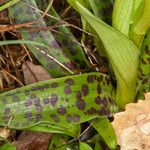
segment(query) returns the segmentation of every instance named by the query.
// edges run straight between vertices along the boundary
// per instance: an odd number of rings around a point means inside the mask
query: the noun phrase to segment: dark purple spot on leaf
[[[19,97],[17,96],[13,96],[12,98],[13,102],[19,102]]]
[[[77,99],[81,99],[82,97],[82,93],[79,91],[77,91],[76,96]]]
[[[19,127],[19,123],[15,122],[14,125],[15,127]]]
[[[101,116],[106,115],[106,110],[102,107],[101,107],[99,112],[97,113]]]
[[[99,75],[101,76],[97,77],[97,82],[101,82],[103,80],[103,76]]]
[[[27,107],[32,105],[32,100],[28,99],[30,100],[25,101],[24,105]]]
[[[40,99],[35,99],[34,102],[34,106],[38,107],[40,104]]]
[[[105,76],[106,84],[109,85],[111,81],[110,82],[110,78],[106,77]]]
[[[57,109],[57,113],[62,115],[66,114],[67,111],[66,108],[65,109],[62,105],[61,107]]]
[[[52,84],[51,82],[51,87],[54,88],[58,87],[58,83],[57,82],[53,82]]]
[[[51,97],[51,98],[50,102],[52,106],[55,106],[58,99],[58,96],[56,94],[52,94]]]
[[[9,118],[10,117],[5,115],[1,118],[4,120],[8,120]]]
[[[11,109],[10,108],[5,108],[5,114],[11,113],[10,112]]]
[[[67,115],[66,119],[69,124],[72,120],[72,116],[71,115]]]
[[[3,98],[5,99],[2,99],[3,104],[7,104],[7,99]]]
[[[52,114],[50,116],[55,122],[59,122],[61,120],[56,116],[58,115]]]
[[[107,103],[108,105],[107,100],[105,96],[102,100],[103,105],[106,107],[107,107]]]
[[[71,88],[69,87],[71,86],[65,86],[64,90],[65,94],[71,94],[72,92]]]
[[[83,84],[82,87],[82,89],[81,89],[84,96],[87,96],[89,92],[89,88],[87,84]]]
[[[79,122],[80,120],[80,115],[76,114],[75,114],[72,116],[72,120],[75,122]]]
[[[111,116],[111,114],[109,110],[106,110],[106,116],[109,117]]]
[[[40,86],[35,86],[31,87],[31,91],[44,91],[44,90],[49,88],[49,85],[47,84]]]
[[[84,110],[86,108],[86,104],[84,100],[80,99],[81,100],[77,100],[75,106],[76,104],[77,109],[82,110]]]
[[[42,112],[43,109],[40,105],[36,107],[36,109],[38,112]]]
[[[100,96],[97,96],[95,99],[96,104],[102,104],[102,100],[101,100]]]
[[[46,65],[47,68],[50,69],[56,69],[57,68],[58,70],[59,65],[58,67],[57,63],[53,62],[53,60],[47,56],[46,59],[48,62]]]
[[[37,98],[35,94],[31,94],[30,99],[36,99]]]
[[[49,104],[50,100],[48,97],[44,98],[43,104],[44,103],[45,105]]]
[[[25,118],[29,119],[30,118],[32,117],[32,112],[28,112],[25,114]]]
[[[75,68],[79,67],[78,66],[77,62],[73,61],[71,61],[72,66]]]
[[[60,48],[60,47],[56,41],[52,41],[51,43],[52,47],[56,49],[59,48]]]
[[[74,85],[74,80],[70,78],[68,78],[65,80],[65,84],[66,83],[69,85]]]
[[[87,110],[87,114],[89,115],[93,115],[97,113],[97,110],[95,108],[91,107],[91,108]]]
[[[22,125],[22,127],[25,127],[29,125],[29,122],[23,122]]]
[[[34,117],[38,120],[42,118],[42,114],[36,114],[36,117]]]
[[[94,81],[93,75],[88,75],[87,78],[87,82],[89,83],[93,83]]]
[[[100,84],[97,85],[97,90],[98,94],[101,94],[102,90]]]
[[[71,70],[75,69],[74,63],[70,62],[66,62],[68,63],[63,63],[63,65],[70,69],[73,69]]]
[[[33,120],[34,122],[34,118],[32,117],[27,119],[29,120],[28,121],[32,122]]]
[[[68,123],[71,123],[71,121],[75,122],[79,122],[80,120],[80,115],[76,114],[72,114],[74,115],[67,115],[66,119]]]
[[[30,95],[30,91],[29,90],[25,90],[24,93],[26,95]]]

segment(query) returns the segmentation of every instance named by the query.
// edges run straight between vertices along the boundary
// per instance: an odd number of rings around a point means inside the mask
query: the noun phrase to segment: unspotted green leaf
[[[93,150],[93,148],[91,148],[88,144],[84,142],[80,142],[80,150]]]
[[[16,148],[13,144],[9,143],[7,144],[6,144],[1,147],[0,146],[0,150],[16,150]]]
[[[98,132],[102,137],[107,145],[110,147],[108,148],[115,149],[117,145],[117,140],[115,132],[113,127],[108,119],[109,118],[99,118],[101,119],[96,119],[94,123],[93,122],[93,126]]]

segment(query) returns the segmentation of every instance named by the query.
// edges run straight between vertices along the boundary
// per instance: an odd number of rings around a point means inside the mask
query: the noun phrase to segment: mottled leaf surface
[[[92,119],[97,117],[110,116],[116,111],[113,101],[113,97],[114,91],[109,77],[105,75],[98,73],[89,73],[87,74],[77,75],[50,80],[37,83],[30,85],[14,90],[1,94],[0,101],[1,108],[0,113],[1,114],[0,119],[0,125],[16,129],[23,129],[27,128],[32,127],[38,124],[45,123],[58,124],[65,127],[66,125],[73,124],[78,124]]]
[[[21,35],[23,40],[28,40],[36,42],[42,43],[48,46],[50,48],[46,48],[39,46],[35,46],[27,45],[27,46],[32,52],[39,61],[49,72],[53,77],[63,76],[68,75],[72,73],[76,72],[75,66],[74,66],[72,62],[70,62],[70,59],[66,57],[64,53],[55,39],[53,35],[50,31],[51,30],[42,30],[38,28],[47,27],[46,24],[42,18],[41,20],[31,26],[30,30],[26,29],[28,28],[23,28],[19,31],[21,31]],[[17,3],[17,4],[9,8],[9,12],[10,16],[11,19],[15,19],[15,23],[25,23],[29,22],[36,21],[42,17],[41,13],[34,9],[21,3]],[[38,9],[36,2],[33,0],[24,0],[22,1]],[[34,28],[35,30],[31,29]]]
[[[67,56],[75,66],[77,70],[81,70],[82,71],[87,70],[89,69],[89,65],[87,60],[85,56],[82,48],[81,47],[80,43],[75,39],[74,35],[70,32],[69,28],[66,27],[63,21],[56,12],[53,8],[51,8],[48,13],[50,16],[45,17],[44,20],[48,26],[52,26],[55,31],[53,32],[52,32],[55,39],[58,43],[61,48],[61,49],[65,54],[65,56]],[[44,11],[46,8],[48,4],[48,1],[46,0],[40,1],[42,0],[36,0],[37,3],[39,8]]]
[[[138,90],[137,88],[138,92],[137,99],[144,98],[144,93],[149,92],[150,90],[150,30],[149,30],[146,35],[143,41],[141,49],[140,58],[139,72],[138,75]]]

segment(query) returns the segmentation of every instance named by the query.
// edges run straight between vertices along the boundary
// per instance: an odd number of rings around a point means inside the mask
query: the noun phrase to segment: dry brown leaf
[[[0,137],[1,137],[5,139],[7,139],[10,135],[10,129],[2,128],[0,128]]]
[[[26,61],[23,65],[22,68],[25,80],[25,81],[26,84],[30,84],[41,81],[46,80],[48,80],[52,78],[49,74],[43,67],[39,65],[35,65],[31,62],[30,61]]]
[[[124,112],[122,112],[115,114],[113,123],[112,124],[116,132],[118,143],[121,147],[121,150],[150,150],[150,92],[145,95],[145,100],[140,100],[136,103],[131,103],[126,105],[126,108]]]
[[[14,143],[17,149],[18,150],[47,150],[48,148],[49,143],[52,137],[52,134],[44,133],[35,133],[24,131]]]

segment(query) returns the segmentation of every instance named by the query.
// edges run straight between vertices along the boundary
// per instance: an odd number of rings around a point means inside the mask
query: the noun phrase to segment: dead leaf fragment
[[[121,147],[121,150],[150,150],[150,92],[145,95],[145,100],[140,100],[136,103],[131,103],[126,105],[126,110],[123,112],[122,112],[115,114],[113,123],[112,124],[116,132],[118,143]]]
[[[2,128],[0,128],[0,137],[1,137],[5,139],[7,139],[10,135],[10,129]]]
[[[7,9],[0,11],[0,24],[4,24],[9,22],[8,11]],[[1,0],[0,3],[2,3]]]
[[[36,133],[25,131],[24,132],[23,131],[19,137],[15,143],[14,141],[15,147],[16,145],[17,150],[47,150],[48,148],[49,143],[52,137],[52,134],[50,133]]]
[[[30,61],[26,61],[23,65],[22,68],[25,80],[25,82],[27,85],[30,84],[41,81],[46,80],[48,80],[52,78],[49,74],[43,67],[39,65],[35,65],[31,62]]]

